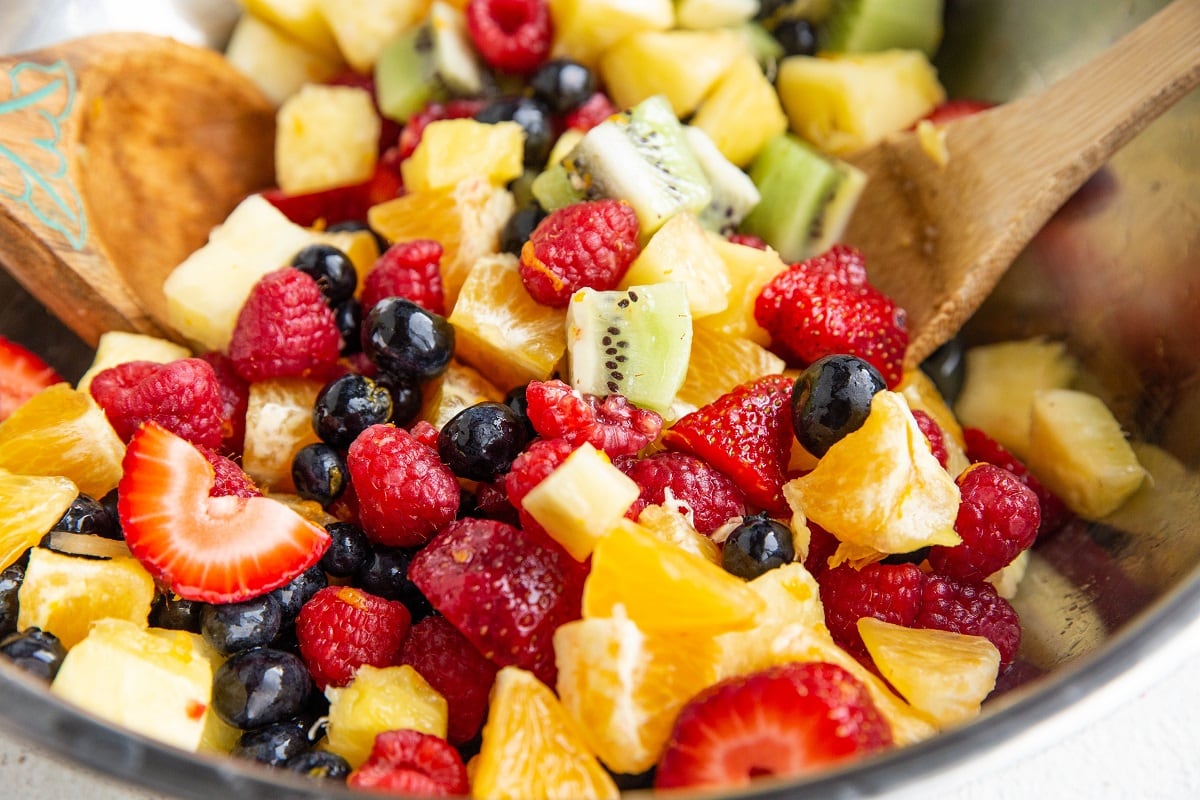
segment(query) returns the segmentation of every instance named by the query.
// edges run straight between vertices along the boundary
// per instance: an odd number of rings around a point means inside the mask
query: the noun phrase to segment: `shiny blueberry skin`
[[[795,551],[790,528],[764,514],[747,516],[742,524],[733,530],[724,543],[722,553],[722,563],[727,572],[750,581],[770,570],[791,562],[795,559]]]
[[[453,354],[455,341],[454,329],[444,317],[428,311],[402,297],[388,297],[376,304],[364,320],[362,335],[364,351],[383,373],[392,376],[404,376],[412,380],[422,380],[436,377],[447,369]]]
[[[18,594],[25,575],[24,568],[14,564],[0,571],[0,638],[16,631],[19,608]]]
[[[19,632],[10,633],[0,641],[0,654],[12,661],[16,666],[46,681],[52,681],[60,668],[67,651],[55,634],[32,627]]]
[[[413,550],[373,546],[363,564],[355,573],[354,584],[366,591],[386,598],[402,602],[408,609],[414,624],[434,611],[427,598],[408,577],[409,566],[415,554]]]
[[[527,97],[497,99],[476,113],[474,118],[479,122],[494,123],[505,121],[515,121],[520,125],[524,133],[524,150],[523,161],[526,166],[537,169],[545,165],[555,137],[554,129],[550,116],[550,109],[539,100]]]
[[[320,503],[323,507],[327,507],[343,493],[348,482],[348,473],[346,463],[340,452],[330,445],[323,442],[317,442],[305,446],[296,452],[292,462],[291,473],[297,494],[304,498]]]
[[[324,526],[331,537],[331,543],[319,563],[319,568],[329,575],[341,578],[350,577],[363,565],[370,551],[370,543],[363,529],[359,525],[343,522],[335,522]]]
[[[397,426],[406,427],[415,422],[420,412],[423,402],[423,397],[419,383],[415,379],[405,376],[380,375],[377,379],[377,383],[387,389],[392,398],[392,416],[391,421]]]
[[[52,530],[83,534],[90,534],[120,541],[123,537],[117,518],[104,504],[88,495],[80,493],[60,519],[53,526]]]
[[[561,58],[546,62],[530,77],[529,84],[535,97],[542,102],[552,111],[558,113],[566,113],[578,107],[590,98],[597,88],[596,77],[591,70],[579,63],[569,59]]]
[[[955,337],[942,344],[921,363],[920,368],[932,381],[947,403],[953,405],[961,392],[965,379],[965,348],[961,338]]]
[[[819,458],[846,435],[860,428],[869,413],[872,397],[885,388],[885,382],[876,368],[859,358],[848,355],[831,355],[820,359],[807,367],[796,380],[791,400],[794,432],[797,440],[811,454]]]
[[[234,756],[276,767],[282,766],[291,759],[309,751],[311,747],[306,725],[302,721],[292,719],[245,732],[231,752]]]
[[[438,439],[438,450],[441,460],[458,476],[477,481],[489,481],[506,472],[528,442],[524,422],[510,406],[504,403],[484,402],[463,409],[443,426]]]
[[[201,632],[206,641],[222,654],[238,653],[269,644],[279,632],[282,625],[282,610],[278,599],[270,593],[238,603],[206,605],[201,612]]]
[[[524,245],[529,239],[536,226],[548,215],[542,207],[534,203],[517,210],[508,220],[502,232],[501,239],[501,251],[519,256]]]
[[[313,428],[319,438],[333,448],[344,451],[362,431],[374,424],[386,423],[393,417],[392,396],[386,388],[370,378],[359,374],[349,373],[332,381],[322,388],[315,401],[312,419]]]
[[[327,586],[328,582],[324,571],[318,567],[314,566],[303,572],[287,584],[274,590],[270,593],[279,602],[282,620],[284,626],[294,621],[304,604],[318,592]]]
[[[361,351],[361,334],[362,312],[361,302],[352,297],[333,307],[334,318],[343,342],[340,354],[344,356],[353,354]]]
[[[327,302],[332,308],[352,297],[358,282],[357,270],[345,252],[328,244],[312,244],[303,248],[293,257],[292,266],[313,278],[320,288]]]
[[[527,438],[530,442],[537,434],[528,416],[527,384],[517,386],[509,390],[503,401],[514,410],[522,420],[526,431]]]
[[[201,613],[206,604],[202,602],[190,600],[175,595],[169,590],[156,593],[150,612],[149,623],[154,627],[199,633],[201,629]]]
[[[774,37],[785,51],[785,56],[803,55],[808,56],[814,55],[818,48],[816,27],[808,20],[799,18],[781,20],[772,32]]]
[[[293,757],[286,762],[285,767],[289,770],[313,778],[345,781],[351,770],[349,765],[344,758],[330,751],[320,750],[311,750]]]
[[[244,730],[259,728],[289,719],[300,712],[313,688],[311,676],[300,657],[291,653],[269,648],[256,648],[232,655],[215,671],[213,683],[212,709],[223,720],[229,724]]]

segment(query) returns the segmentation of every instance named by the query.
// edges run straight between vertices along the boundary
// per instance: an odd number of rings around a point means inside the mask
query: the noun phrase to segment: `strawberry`
[[[37,356],[22,346],[0,335],[0,421],[6,419],[18,406],[44,388],[63,381],[56,371]]]
[[[924,118],[936,125],[944,125],[952,121],[992,108],[995,104],[991,102],[976,99],[960,98],[945,101],[937,106]]]
[[[806,366],[827,355],[850,354],[869,362],[881,372],[889,388],[896,388],[902,376],[904,357],[908,342],[904,310],[868,282],[862,254],[847,245],[836,245],[825,253],[793,265],[766,284],[755,301],[754,319],[771,334],[773,348],[788,361],[799,366]]]
[[[149,361],[131,361],[103,370],[95,375],[89,388],[91,395],[102,408],[117,434],[127,442],[143,422],[153,420],[168,430],[195,444],[214,449],[220,447],[226,425],[226,410],[217,376],[209,362],[198,358],[184,358],[163,364]]]
[[[323,377],[329,375],[339,358],[342,339],[332,311],[326,304],[319,286],[311,276],[293,267],[285,267],[264,276],[256,283],[239,312],[228,350],[238,375],[249,382],[281,377]]]
[[[275,188],[262,192],[262,196],[295,224],[312,228],[322,221],[329,224],[366,219],[368,210],[372,206],[400,196],[403,192],[403,184],[399,169],[397,150],[393,147],[384,153],[377,162],[373,176],[364,182],[294,195],[285,194],[281,189]]]
[[[455,744],[467,743],[479,732],[486,716],[490,690],[498,669],[496,665],[487,659],[442,615],[430,615],[412,626],[403,642],[398,662],[414,667],[446,701],[448,709],[447,740]]]
[[[698,694],[682,708],[656,771],[655,788],[708,787],[745,787],[757,776],[796,776],[885,749],[893,743],[891,729],[860,682],[844,669],[827,662],[789,663],[756,673],[727,679]]]
[[[793,436],[790,405],[793,380],[783,375],[770,375],[742,385],[707,405],[683,417],[662,435],[662,441],[670,449],[690,453],[731,478],[749,502],[773,512],[785,513],[787,508],[782,492]]]
[[[214,471],[203,454],[190,443],[154,422],[146,423],[133,435],[123,459],[123,475],[118,486],[118,513],[128,547],[151,574],[183,598],[211,603],[234,603],[256,597],[284,585],[318,562],[331,541],[326,529],[307,520],[279,502],[263,497],[209,496],[214,484]]]

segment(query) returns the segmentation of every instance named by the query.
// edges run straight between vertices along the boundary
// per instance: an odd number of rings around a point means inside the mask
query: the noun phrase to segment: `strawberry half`
[[[41,359],[26,348],[0,335],[0,421],[4,420],[20,405],[46,387],[64,381],[61,376]]]
[[[759,776],[796,776],[887,748],[892,744],[892,731],[860,682],[840,666],[822,662],[792,663],[722,681],[693,698],[681,711],[656,772],[655,788],[708,787],[743,787]]]
[[[245,601],[284,585],[317,562],[328,547],[331,538],[324,528],[308,521],[283,504],[265,497],[209,496],[215,481],[213,468],[203,454],[190,443],[153,422],[146,423],[132,436],[123,461],[123,474],[118,487],[118,512],[128,547],[150,573],[185,599],[221,604]]]

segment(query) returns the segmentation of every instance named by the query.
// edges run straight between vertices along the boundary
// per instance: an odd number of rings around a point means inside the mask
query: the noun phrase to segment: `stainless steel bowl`
[[[962,335],[967,344],[1042,334],[1063,339],[1088,370],[1091,388],[1107,401],[1136,440],[1155,445],[1155,484],[1126,509],[1101,523],[1075,525],[1037,546],[1034,567],[1015,601],[1025,624],[1023,664],[977,721],[923,743],[802,782],[764,782],[743,796],[871,797],[938,783],[948,775],[1032,739],[1043,742],[1083,724],[1113,685],[1200,632],[1200,348],[1200,118],[1200,95],[1193,95],[1144,131],[1072,200],[1027,250]],[[1165,4],[1151,0],[947,0],[947,34],[937,65],[951,95],[1007,100],[1038,89],[1089,58]],[[0,726],[78,762],[132,783],[186,798],[270,799],[362,796],[332,792],[292,776],[225,759],[188,754],[122,731],[66,706],[18,670],[0,662]],[[92,1],[6,0],[0,7],[0,52],[25,49],[97,29],[146,28],[193,41],[220,43],[237,11],[229,0],[159,2],[150,7],[139,0]],[[0,272],[0,333],[32,346],[70,379],[80,375],[91,353]]]

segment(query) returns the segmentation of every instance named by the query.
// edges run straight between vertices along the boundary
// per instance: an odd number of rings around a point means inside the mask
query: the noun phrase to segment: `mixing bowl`
[[[1074,198],[1034,241],[961,336],[966,345],[1041,334],[1063,340],[1086,368],[1088,388],[1103,397],[1141,448],[1154,479],[1122,510],[1101,522],[1074,524],[1037,545],[1031,568],[1015,601],[1025,626],[1021,659],[976,721],[922,743],[803,781],[763,782],[743,796],[872,797],[933,782],[948,771],[970,765],[1012,742],[1082,724],[1112,684],[1143,662],[1159,660],[1183,636],[1195,636],[1200,615],[1200,352],[1195,343],[1200,335],[1200,95],[1193,95],[1144,131]],[[1164,4],[1150,0],[948,0],[946,39],[936,62],[950,94],[1002,101],[1036,90],[1086,60]],[[58,701],[39,684],[6,663],[0,663],[0,724],[14,734],[120,779],[186,798],[266,799],[347,796],[292,776],[228,759],[188,754],[119,730]],[[97,29],[147,28],[194,41],[221,42],[237,12],[224,0],[155,3],[153,15],[137,0],[90,2],[6,0],[0,11],[0,52],[20,50]],[[0,272],[0,333],[35,348],[68,378],[77,378],[91,358],[88,350]]]

